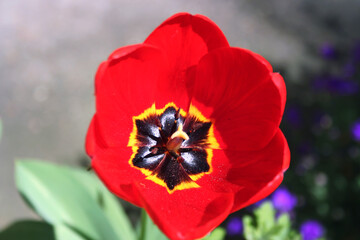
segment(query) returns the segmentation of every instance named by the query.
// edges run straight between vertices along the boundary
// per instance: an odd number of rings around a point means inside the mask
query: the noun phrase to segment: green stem
[[[145,210],[143,208],[141,211],[141,227],[140,231],[139,240],[145,240],[145,237],[147,225],[147,214]]]

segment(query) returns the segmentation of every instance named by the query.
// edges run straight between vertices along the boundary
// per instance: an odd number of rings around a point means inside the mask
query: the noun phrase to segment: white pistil
[[[181,145],[184,140],[188,140],[189,138],[189,137],[183,130],[183,125],[180,123],[177,131],[172,134],[169,140],[166,145],[167,150],[173,152],[177,152]]]
[[[183,127],[182,123],[180,123],[177,131],[173,133],[171,137],[169,138],[172,139],[178,137],[183,138],[181,139],[188,140],[189,138],[190,137],[186,134],[187,133],[183,131]]]

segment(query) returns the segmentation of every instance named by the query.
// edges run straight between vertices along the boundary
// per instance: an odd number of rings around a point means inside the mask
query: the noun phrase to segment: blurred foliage
[[[275,220],[275,210],[270,202],[264,202],[259,208],[254,211],[254,217],[244,216],[243,220],[244,226],[244,235],[245,239],[250,240],[301,240],[300,234],[295,231],[291,229],[291,223],[289,215],[284,213]]]
[[[201,240],[221,240],[225,238],[226,234],[226,233],[225,229],[224,229],[220,227],[217,228],[211,232],[208,236],[205,237]]]
[[[141,213],[141,220],[137,226],[138,238],[140,240],[166,240],[168,239],[158,228],[152,221],[146,212],[146,211],[143,210]]]
[[[357,239],[360,235],[360,229],[355,225],[360,215],[360,143],[354,136],[353,124],[360,118],[360,96],[359,92],[360,80],[359,44],[335,47],[327,44],[319,48],[320,56],[313,58],[320,58],[321,66],[315,73],[313,69],[302,68],[301,81],[297,82],[287,79],[286,72],[283,74],[287,84],[288,98],[283,121],[281,127],[288,141],[291,152],[291,167],[285,174],[284,183],[290,191],[296,194],[299,200],[297,208],[292,221],[298,226],[307,219],[312,218],[316,219],[324,225],[328,239]]]
[[[136,228],[133,228],[127,215],[116,197],[107,190],[106,188],[93,173],[81,169],[59,166],[45,162],[38,161],[30,159],[24,159],[16,162],[16,181],[17,187],[20,193],[29,207],[33,209],[45,221],[25,220],[20,221],[12,224],[0,232],[0,240],[24,240],[22,239],[37,240],[98,240],[102,239],[113,240],[165,240],[167,239],[149,217],[144,210]],[[223,228],[218,228],[203,239],[205,240],[222,240],[225,236],[226,232]]]
[[[59,166],[45,162],[35,161],[29,159],[22,161],[17,161],[16,166],[16,183],[19,191],[30,207],[34,209],[45,221],[55,227],[59,226],[67,232],[75,236],[71,238],[56,238],[60,239],[120,239],[129,240],[136,239],[136,235],[124,211],[116,198],[103,186],[95,175],[80,169]]]
[[[329,43],[325,43],[317,48],[309,47],[309,51],[313,52],[313,62],[320,62],[319,66],[303,65],[297,79],[291,79],[292,74],[287,74],[285,67],[275,66],[275,71],[279,71],[285,80],[287,88],[287,102],[282,122],[280,127],[287,139],[291,152],[291,160],[290,167],[286,173],[282,184],[289,192],[285,199],[280,199],[285,205],[289,207],[292,193],[297,199],[295,208],[288,212],[293,228],[300,231],[304,223],[310,220],[317,222],[325,233],[326,239],[333,240],[354,240],[359,239],[360,231],[356,224],[360,215],[360,70],[360,42],[351,44],[335,46]],[[229,230],[226,239],[254,239],[262,233],[261,226],[256,225],[257,218],[261,215],[255,209],[255,217],[243,217],[244,234],[231,235]],[[241,218],[246,214],[252,214],[258,203],[234,214],[230,218],[236,217]],[[267,199],[274,201],[274,194]],[[230,219],[223,224],[229,226]],[[276,214],[280,213],[278,208]]]
[[[2,231],[0,235],[0,240],[22,239],[35,240],[55,240],[55,234],[52,225],[48,224],[44,222],[31,220],[21,220],[23,221],[16,222],[12,224]]]

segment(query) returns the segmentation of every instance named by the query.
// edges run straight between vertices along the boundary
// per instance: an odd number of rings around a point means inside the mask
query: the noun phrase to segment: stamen
[[[202,125],[201,123],[195,123],[192,127],[191,132],[198,130]]]
[[[178,156],[176,160],[179,162],[177,163],[183,163],[184,162],[184,158],[180,156]]]
[[[157,116],[155,119],[155,124],[160,130],[162,127],[162,126],[159,118]]]
[[[150,152],[155,155],[157,154],[158,150],[158,148],[154,147]]]
[[[210,168],[208,148],[209,130],[212,122],[203,120],[195,115],[185,113],[179,108],[171,106],[161,110],[161,113],[152,113],[147,116],[139,116],[135,118],[136,122],[129,140],[133,141],[132,146],[139,147],[130,161],[131,166],[138,168],[151,180],[161,185],[165,184],[169,192],[173,191],[177,187],[183,189],[195,187],[186,184],[191,183],[196,185],[195,180],[188,176],[192,175],[196,176],[201,173],[208,173]]]
[[[178,120],[180,118],[180,114],[181,108],[180,108],[176,111],[175,116],[175,120]]]

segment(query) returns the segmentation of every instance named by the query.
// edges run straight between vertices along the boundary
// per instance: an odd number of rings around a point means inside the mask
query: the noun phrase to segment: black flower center
[[[130,137],[129,146],[133,147],[134,154],[130,160],[131,165],[141,170],[151,180],[166,187],[169,191],[178,190],[195,187],[200,187],[194,182],[205,173],[209,173],[211,168],[210,164],[212,155],[211,145],[217,144],[211,130],[212,125],[211,121],[204,121],[204,117],[189,113],[187,114],[173,104],[168,104],[164,109],[146,112],[134,118],[134,127],[133,132]]]

